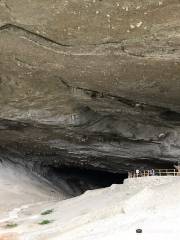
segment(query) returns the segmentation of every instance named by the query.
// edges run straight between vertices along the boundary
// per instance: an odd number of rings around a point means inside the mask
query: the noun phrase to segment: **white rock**
[[[129,10],[128,6],[123,6],[122,9],[128,11]]]
[[[139,28],[143,23],[142,20],[141,22],[139,22],[135,25]]]
[[[160,138],[164,138],[165,137],[165,133],[160,133],[158,137]]]

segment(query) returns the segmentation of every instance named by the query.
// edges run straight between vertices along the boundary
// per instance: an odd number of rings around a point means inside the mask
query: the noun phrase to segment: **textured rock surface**
[[[40,169],[42,165],[58,167],[62,165],[90,168],[103,169],[110,171],[125,171],[139,166],[148,167],[168,166],[168,162],[177,161],[180,157],[180,82],[179,78],[180,72],[179,46],[180,34],[180,4],[178,0],[165,0],[161,1],[149,0],[138,1],[92,0],[57,1],[43,0],[0,0],[0,107],[0,140],[1,158],[5,158],[25,165],[32,168]]]

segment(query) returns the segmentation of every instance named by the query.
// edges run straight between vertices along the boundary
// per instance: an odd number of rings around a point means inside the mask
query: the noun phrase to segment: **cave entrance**
[[[52,167],[54,168],[50,168],[48,172],[46,177],[56,186],[65,191],[72,196],[76,196],[81,194],[88,190],[102,188],[111,186],[113,184],[122,184],[124,180],[124,179],[128,178],[128,173],[126,172],[118,173],[114,173],[95,169],[89,169],[69,167],[62,167],[56,168]]]

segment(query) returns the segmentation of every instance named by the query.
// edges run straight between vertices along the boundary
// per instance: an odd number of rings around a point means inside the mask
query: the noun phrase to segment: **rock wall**
[[[103,169],[110,171],[124,171],[138,167],[150,167],[167,166],[180,159],[180,82],[179,78],[180,72],[179,46],[180,34],[180,4],[178,0],[133,0],[120,1],[110,0],[15,0],[0,0],[0,118],[0,141],[1,157],[29,166],[37,168],[42,165],[60,166],[64,165]]]

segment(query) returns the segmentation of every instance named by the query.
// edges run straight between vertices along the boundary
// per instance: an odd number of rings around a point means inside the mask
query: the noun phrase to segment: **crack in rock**
[[[27,28],[13,24],[9,24],[10,23],[0,26],[0,31],[8,30],[11,31],[21,31],[33,37],[37,37],[39,40],[43,40],[47,42],[48,43],[54,44],[63,47],[75,47],[80,46],[78,45],[73,45],[60,43],[56,41],[42,35],[26,29]],[[120,45],[120,49],[119,50],[123,53],[130,56],[137,57],[145,57],[145,56],[141,54],[137,54],[129,52],[125,49],[125,46],[123,46],[123,42],[127,40],[124,39],[120,41],[110,41],[99,43],[95,43],[83,45],[85,44],[80,45],[82,47],[94,46],[96,47],[106,45],[112,46],[115,45]]]
[[[39,34],[26,29],[20,26],[12,24],[6,24],[0,27],[0,31],[8,30],[12,31],[10,30],[15,31],[22,31],[30,35],[32,35],[38,37],[40,39],[42,39],[50,43],[65,47],[71,47],[71,45],[63,44],[56,41],[48,38],[44,36]]]
[[[136,101],[120,96],[109,94],[110,93],[100,92],[95,90],[79,87],[74,87],[70,85],[63,78],[59,77],[58,77],[59,79],[65,87],[66,87],[71,91],[73,92],[74,89],[82,91],[87,95],[89,95],[93,98],[106,98],[115,100],[120,102],[126,105],[131,107],[144,108],[148,108],[154,110],[162,111],[163,112],[170,111],[170,109],[168,108],[147,104],[143,102]]]
[[[136,53],[132,52],[128,49],[127,40],[125,39],[120,40],[122,41],[110,41],[98,43],[84,44],[79,45],[77,44],[67,44],[61,43],[42,35],[36,32],[34,32],[30,30],[28,30],[22,26],[19,26],[15,24],[7,23],[7,24],[0,26],[0,31],[8,30],[9,31],[17,31],[15,32],[21,31],[25,33],[29,36],[32,37],[36,37],[40,40],[44,40],[46,43],[55,45],[68,48],[71,47],[89,47],[93,46],[95,47],[108,45],[106,46],[115,46],[119,45],[118,51],[128,56],[138,58],[157,58],[164,57],[164,55],[170,56],[168,55],[170,54],[166,54],[166,50],[165,52],[162,56],[162,54],[156,55],[149,54],[145,52],[143,53]],[[118,55],[118,52],[114,52],[110,50],[110,51],[112,54],[113,55]],[[178,49],[173,49],[173,54],[175,54],[175,51],[178,51]],[[126,45],[125,43],[126,41]]]

